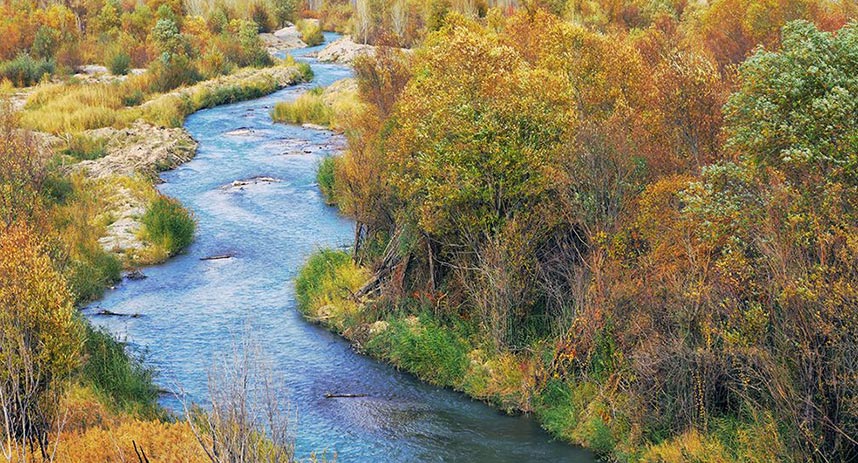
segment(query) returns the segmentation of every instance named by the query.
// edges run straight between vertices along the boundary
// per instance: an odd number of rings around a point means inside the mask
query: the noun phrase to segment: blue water
[[[275,102],[291,99],[315,85],[327,85],[352,73],[344,66],[318,63],[306,56],[319,48],[296,51],[296,57],[310,61],[317,76],[312,83],[289,88],[259,99],[201,111],[187,118],[186,127],[200,145],[195,159],[162,176],[161,192],[178,199],[195,213],[198,224],[196,240],[187,252],[162,265],[143,269],[148,279],[124,282],[85,311],[93,322],[126,339],[133,348],[146,354],[147,363],[158,372],[158,383],[167,390],[183,389],[192,399],[205,403],[207,375],[215,359],[231,352],[233,340],[246,334],[253,338],[285,384],[288,402],[298,417],[295,431],[297,456],[304,457],[313,451],[336,452],[339,462],[594,462],[588,452],[554,441],[530,418],[506,416],[461,394],[429,386],[411,376],[354,352],[346,341],[303,320],[297,312],[292,281],[307,256],[319,247],[349,245],[353,236],[353,223],[323,203],[314,178],[319,161],[344,143],[330,132],[272,123],[268,112]],[[233,188],[231,182],[266,175],[280,181]],[[139,318],[99,317],[95,309],[141,314]],[[369,394],[363,398],[325,399],[328,391]],[[202,261],[201,257],[228,253],[236,255],[232,259]],[[176,398],[165,397],[162,404],[177,411],[180,407]]]

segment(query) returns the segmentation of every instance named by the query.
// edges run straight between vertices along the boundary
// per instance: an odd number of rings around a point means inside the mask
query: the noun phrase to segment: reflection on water
[[[509,417],[457,393],[428,386],[410,376],[355,353],[345,341],[301,319],[296,310],[291,282],[307,255],[321,246],[347,246],[352,236],[352,223],[324,204],[314,182],[318,161],[344,142],[329,132],[271,123],[268,111],[276,101],[292,98],[314,85],[326,85],[351,74],[344,66],[313,63],[316,81],[255,100],[201,111],[187,118],[186,127],[200,144],[196,159],[163,176],[162,192],[177,198],[194,212],[199,223],[197,239],[187,252],[163,265],[144,269],[147,280],[127,281],[85,311],[94,322],[127,339],[133,348],[146,352],[148,361],[159,373],[158,383],[169,390],[179,385],[193,398],[204,399],[207,373],[213,359],[229,351],[234,337],[248,328],[287,385],[290,404],[298,412],[297,450],[300,457],[324,448],[337,453],[340,462],[505,462],[544,461],[593,462],[590,454],[564,444],[552,442],[531,418]],[[121,313],[140,313],[140,318],[109,318],[94,316],[97,307]],[[326,399],[323,394],[334,391],[368,395],[358,398]],[[250,181],[243,186],[232,182],[267,176],[276,181]],[[230,259],[199,260],[205,256],[232,254]],[[176,400],[166,397],[163,405],[176,409]],[[303,56],[315,49],[295,53]]]

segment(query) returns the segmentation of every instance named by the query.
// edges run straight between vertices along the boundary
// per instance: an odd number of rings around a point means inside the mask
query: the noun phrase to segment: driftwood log
[[[366,397],[369,395],[367,394],[357,394],[339,393],[335,393],[325,392],[324,397],[329,399],[332,398],[357,398]]]
[[[235,254],[223,254],[221,255],[212,255],[214,256],[201,257],[200,260],[203,261],[217,260],[233,258]]]

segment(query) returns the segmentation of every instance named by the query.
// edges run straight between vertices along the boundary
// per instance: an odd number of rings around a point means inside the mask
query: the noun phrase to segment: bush
[[[196,225],[192,216],[177,200],[164,196],[160,196],[152,202],[146,212],[141,219],[143,226],[143,235],[145,239],[163,249],[168,256],[175,255],[192,243]]]
[[[301,33],[302,39],[308,46],[315,46],[320,45],[324,42],[324,38],[321,27],[318,22],[302,20],[297,22],[296,26],[300,33]]]
[[[61,152],[78,160],[92,160],[100,158],[106,155],[106,142],[104,139],[91,137],[84,135],[78,134],[73,136],[68,140],[66,148]]]
[[[31,229],[22,221],[6,227],[0,235],[0,337],[0,407],[3,411],[4,420],[0,424],[0,435],[3,435],[4,451],[20,455],[19,449],[39,449],[44,456],[48,450],[48,440],[66,378],[75,371],[79,364],[79,355],[83,334],[65,279],[57,270],[48,253],[50,249],[43,241],[41,232]]]
[[[143,365],[141,359],[130,356],[123,345],[106,331],[88,326],[85,343],[86,360],[82,369],[82,379],[88,384],[110,405],[119,410],[140,414],[152,415],[157,409],[158,390],[152,381],[153,373]]]
[[[299,96],[293,101],[281,102],[277,103],[272,111],[271,116],[274,121],[295,124],[312,123],[326,126],[330,124],[332,115],[332,109],[326,105],[322,97],[323,88],[315,88]]]
[[[55,70],[55,64],[53,60],[49,59],[35,59],[26,54],[20,54],[15,59],[0,63],[0,79],[7,79],[17,86],[28,86],[36,84],[42,79],[44,75],[51,75]]]
[[[129,72],[131,63],[131,57],[127,52],[121,51],[116,53],[110,58],[108,63],[108,67],[113,75],[125,75]]]
[[[320,162],[317,174],[317,183],[327,205],[332,205],[336,204],[335,189],[335,173],[338,157],[331,156],[325,158]]]
[[[161,59],[154,60],[151,65],[148,72],[152,75],[152,87],[148,90],[156,92],[167,92],[183,85],[189,85],[200,81],[202,78],[195,66],[186,56],[178,54],[163,55]]]

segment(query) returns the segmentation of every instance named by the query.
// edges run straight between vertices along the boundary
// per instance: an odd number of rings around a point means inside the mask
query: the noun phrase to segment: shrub
[[[48,439],[65,379],[77,368],[83,333],[73,305],[73,300],[63,277],[56,269],[38,232],[20,221],[0,232],[0,341],[0,408],[5,419],[0,424],[0,435],[4,436],[4,453],[14,455],[13,461],[28,461],[23,456],[28,448],[39,449],[44,457],[49,450]]]
[[[108,67],[111,73],[115,75],[125,75],[129,72],[131,63],[131,57],[126,51],[121,51],[114,54],[109,60]]]
[[[91,386],[110,405],[116,409],[145,416],[153,415],[157,410],[158,391],[152,381],[153,373],[143,365],[142,360],[128,354],[123,344],[106,331],[88,326],[84,348],[86,359],[81,372],[83,381]]]
[[[309,46],[315,46],[320,45],[324,42],[324,38],[320,24],[315,21],[309,21],[303,20],[297,22],[296,26],[300,33],[303,41]]]
[[[38,83],[44,76],[53,74],[55,67],[54,61],[49,59],[35,59],[26,54],[20,54],[14,59],[0,64],[0,79],[6,78],[17,86],[29,86]]]
[[[274,20],[268,10],[268,5],[262,2],[255,2],[250,5],[250,10],[249,15],[251,19],[258,27],[261,32],[270,32],[274,27]]]
[[[271,116],[274,121],[295,124],[312,123],[320,125],[329,125],[331,121],[332,111],[330,107],[326,105],[322,96],[323,88],[315,88],[290,101],[277,103],[272,111]]]
[[[148,90],[156,92],[166,92],[181,86],[195,83],[201,80],[201,76],[196,68],[189,58],[180,54],[166,54],[160,59],[154,60],[151,65],[148,72],[152,75],[152,87]]]
[[[92,160],[100,158],[106,155],[106,140],[99,138],[95,138],[80,134],[74,134],[70,138],[65,149],[61,152],[78,160]]]
[[[143,226],[143,235],[145,239],[159,247],[169,256],[179,253],[192,242],[196,225],[192,216],[177,200],[164,196],[160,196],[151,203],[141,219]]]

